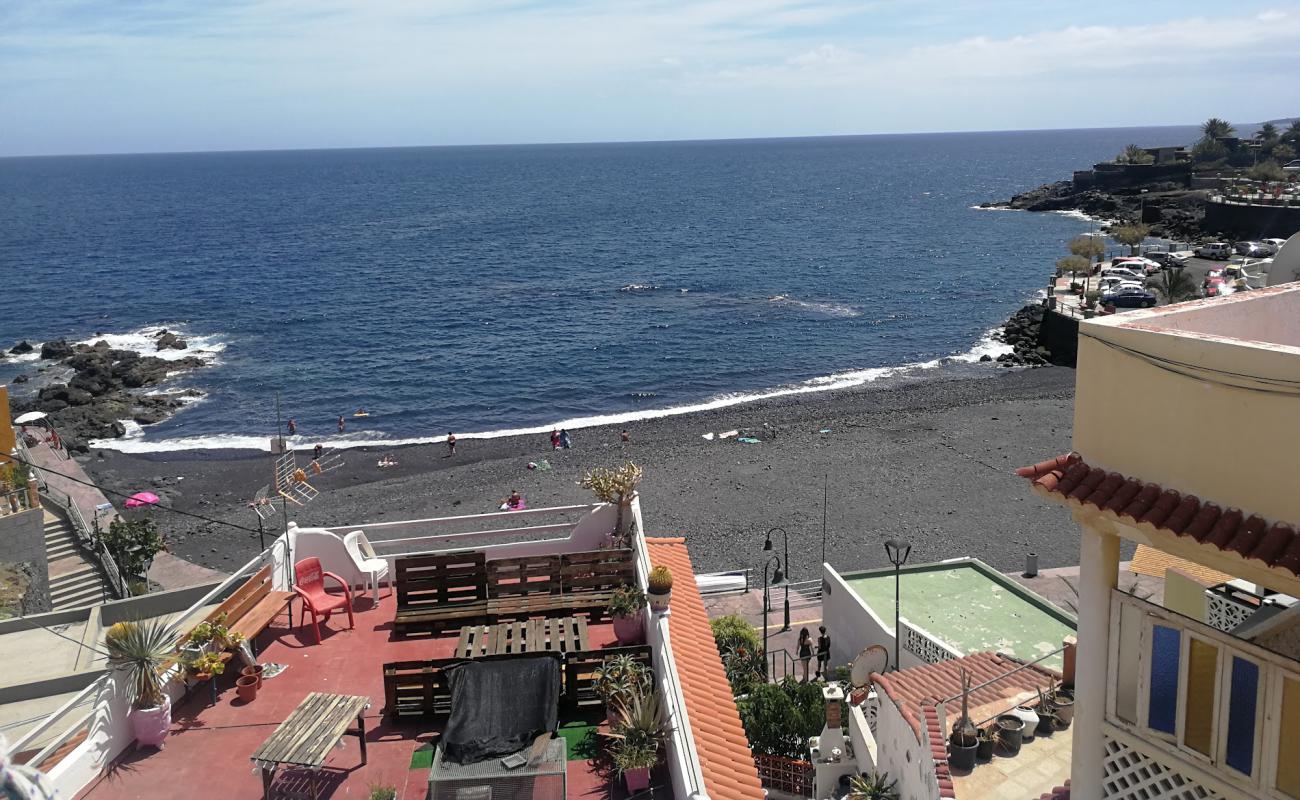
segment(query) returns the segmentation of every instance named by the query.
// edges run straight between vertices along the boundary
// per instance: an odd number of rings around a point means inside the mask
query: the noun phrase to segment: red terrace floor
[[[387,722],[380,713],[384,704],[382,666],[384,662],[451,657],[457,637],[455,632],[435,638],[390,639],[390,623],[395,609],[391,592],[374,608],[368,595],[355,597],[356,628],[348,631],[345,613],[321,625],[322,643],[316,646],[309,627],[290,630],[285,613],[259,637],[259,661],[287,664],[289,669],[266,681],[254,702],[243,705],[236,696],[234,668],[218,678],[220,692],[214,705],[207,684],[194,689],[174,709],[171,733],[163,751],[130,749],[99,779],[78,796],[95,800],[173,796],[240,798],[262,798],[261,778],[248,758],[311,690],[369,696],[373,704],[366,714],[368,765],[361,767],[358,738],[344,735],[342,748],[334,751],[324,767],[335,776],[322,798],[368,798],[370,783],[395,785],[399,800],[421,800],[427,796],[429,767],[411,768],[412,756],[418,748],[436,745],[440,728],[427,721]],[[589,760],[568,762],[568,798],[617,798],[625,795],[621,781]],[[588,628],[593,648],[617,644],[609,623]],[[297,622],[299,603],[294,602],[294,617]]]

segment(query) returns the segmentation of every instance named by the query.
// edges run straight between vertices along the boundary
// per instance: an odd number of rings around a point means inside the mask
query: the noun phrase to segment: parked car
[[[1214,260],[1229,259],[1233,253],[1232,248],[1227,242],[1215,242],[1200,246],[1193,252],[1197,257]]]
[[[1100,293],[1104,294],[1126,288],[1136,288],[1141,289],[1145,286],[1140,282],[1131,280],[1118,276],[1113,275],[1100,278],[1097,284],[1097,288]]]
[[[1268,238],[1261,240],[1260,244],[1264,247],[1269,249],[1270,251],[1267,255],[1276,255],[1286,240],[1278,238]]]
[[[1156,262],[1163,268],[1168,268],[1181,267],[1185,266],[1191,254],[1187,252],[1169,252],[1165,253],[1148,253],[1147,257]]]
[[[1100,299],[1103,305],[1109,304],[1118,307],[1139,308],[1149,308],[1156,305],[1157,297],[1152,291],[1139,287],[1125,287],[1102,295]]]
[[[1211,271],[1203,281],[1202,288],[1206,298],[1224,296],[1227,285],[1227,281],[1222,274],[1222,271]]]
[[[1296,160],[1293,160],[1282,166],[1282,169],[1288,172],[1300,172],[1300,159]]]
[[[1234,251],[1238,254],[1257,258],[1266,256],[1271,254],[1263,243],[1256,241],[1242,241],[1234,244]]]
[[[1135,281],[1140,283],[1145,280],[1145,274],[1140,270],[1127,268],[1122,266],[1103,268],[1100,273],[1100,277],[1119,277],[1123,279]]]
[[[1153,274],[1161,269],[1161,263],[1151,258],[1134,256],[1116,258],[1112,262],[1114,266],[1120,266],[1131,269],[1139,269],[1148,274]]]

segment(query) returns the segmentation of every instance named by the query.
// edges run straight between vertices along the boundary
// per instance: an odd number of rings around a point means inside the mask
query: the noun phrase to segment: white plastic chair
[[[372,591],[373,600],[377,604],[379,600],[379,583],[389,574],[389,566],[387,560],[378,557],[364,533],[359,530],[348,533],[344,539],[344,544],[357,569],[366,575]]]

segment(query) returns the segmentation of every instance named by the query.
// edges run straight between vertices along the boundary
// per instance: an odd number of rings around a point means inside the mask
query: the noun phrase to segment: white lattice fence
[[[1172,767],[1130,747],[1123,742],[1107,737],[1105,741],[1106,755],[1103,766],[1104,778],[1104,798],[1121,800],[1221,800],[1222,795],[1206,788],[1177,772]]]
[[[899,622],[903,637],[902,642],[904,648],[926,663],[932,664],[963,657],[962,653],[949,646],[927,632],[904,619]]]
[[[1229,632],[1248,619],[1256,611],[1255,607],[1245,603],[1210,590],[1206,590],[1207,600],[1207,624],[1225,632]]]

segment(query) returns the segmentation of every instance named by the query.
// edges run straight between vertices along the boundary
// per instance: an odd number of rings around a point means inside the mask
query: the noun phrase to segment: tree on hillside
[[[1202,126],[1203,139],[1212,140],[1222,137],[1228,137],[1235,135],[1235,129],[1228,121],[1218,118],[1209,118]]]
[[[1154,162],[1154,156],[1136,144],[1130,144],[1125,147],[1124,151],[1115,158],[1115,163],[1120,164],[1134,164],[1139,165],[1150,164]]]
[[[1089,268],[1089,263],[1087,259],[1076,255],[1071,255],[1060,258],[1056,262],[1056,268],[1061,276],[1069,272],[1073,280],[1074,275],[1080,272],[1086,272]]]
[[[129,521],[117,518],[111,522],[107,531],[101,534],[101,539],[124,577],[130,580],[144,578],[147,569],[156,554],[167,549],[165,542],[152,519],[145,518]]]
[[[1269,143],[1275,141],[1279,138],[1279,132],[1277,128],[1272,122],[1262,124],[1255,137],[1265,143]]]
[[[1291,123],[1286,132],[1281,135],[1282,140],[1295,146],[1300,144],[1300,120]]]
[[[1203,163],[1219,161],[1227,158],[1229,153],[1225,145],[1213,138],[1204,138],[1196,143],[1192,150],[1192,159],[1198,163]]]
[[[1150,232],[1150,227],[1142,223],[1132,223],[1114,227],[1110,231],[1110,236],[1117,242],[1130,248],[1130,255],[1138,255],[1138,249]]]
[[[1296,158],[1297,151],[1292,145],[1284,143],[1278,143],[1272,148],[1271,155],[1273,159],[1280,163],[1284,164]]]
[[[1085,275],[1085,293],[1088,287],[1091,264],[1095,259],[1099,261],[1105,252],[1105,245],[1102,237],[1094,234],[1085,234],[1076,237],[1069,242],[1068,249],[1073,255],[1082,258],[1087,264]]]
[[[1175,303],[1197,298],[1201,295],[1194,279],[1181,267],[1175,267],[1164,270],[1153,284],[1153,288],[1164,297],[1167,303]]]

